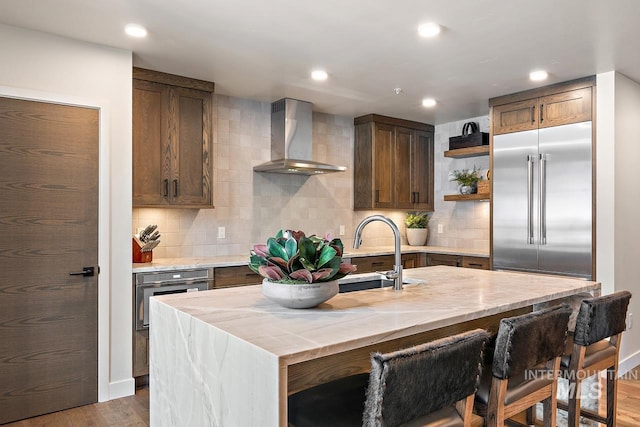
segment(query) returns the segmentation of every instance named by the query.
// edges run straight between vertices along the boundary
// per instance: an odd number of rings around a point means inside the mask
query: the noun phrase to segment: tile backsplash
[[[161,234],[161,244],[153,251],[156,258],[247,254],[253,244],[263,242],[281,228],[301,229],[308,233],[323,234],[329,233],[342,239],[346,247],[353,246],[353,233],[358,223],[369,214],[380,213],[390,217],[403,230],[404,211],[353,211],[353,118],[313,112],[313,144],[314,160],[348,167],[346,172],[311,177],[254,172],[252,167],[270,160],[270,103],[218,95],[214,95],[214,209],[183,209],[137,208],[133,210],[133,233],[149,224],[157,224]],[[474,159],[444,159],[442,152],[448,148],[448,136],[460,134],[464,120],[435,127],[435,210],[430,226],[429,245],[488,249],[489,202],[442,202],[443,195],[456,192],[456,186],[446,180],[450,169],[472,166]],[[373,223],[367,226],[363,234],[363,246],[392,245],[393,241],[391,230],[383,223]],[[488,168],[488,158],[476,158],[475,164],[482,168]],[[488,128],[488,117],[472,119],[479,122],[482,129]],[[338,236],[340,224],[345,226],[345,236]],[[443,224],[443,234],[437,234],[437,223]],[[219,228],[224,228],[224,238],[219,237]]]

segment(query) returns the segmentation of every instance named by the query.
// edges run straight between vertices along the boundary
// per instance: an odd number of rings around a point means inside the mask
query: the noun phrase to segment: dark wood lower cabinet
[[[427,254],[427,266],[436,266],[441,265],[459,267],[461,264],[460,256],[456,255],[438,254],[433,254],[429,253],[431,254]]]
[[[149,331],[148,330],[134,330],[133,343],[134,341],[133,354],[133,375],[135,379],[149,374]],[[137,386],[142,385],[147,382],[143,380],[141,384],[136,384]]]
[[[442,254],[427,254],[427,266],[434,266],[441,265],[489,270],[490,269],[489,258],[458,255]]]
[[[354,274],[363,273],[367,273],[392,270],[394,265],[395,259],[395,255],[381,255],[379,256],[369,256],[352,258],[351,263],[357,266],[357,270]],[[420,267],[425,265],[423,262],[422,266],[420,262],[422,254],[412,253],[410,254],[402,254],[402,263],[403,269]]]
[[[479,269],[490,270],[489,258],[464,256],[462,258],[462,267]]]
[[[253,285],[262,283],[263,278],[254,272],[245,265],[240,266],[218,267],[214,269],[214,278],[213,287],[214,289],[239,286]]]

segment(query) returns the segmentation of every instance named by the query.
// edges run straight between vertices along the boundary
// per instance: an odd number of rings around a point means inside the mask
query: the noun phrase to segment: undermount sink
[[[339,285],[339,293],[343,293],[357,291],[389,287],[393,287],[394,281],[389,279],[379,274],[365,274],[361,275],[348,276],[340,280]],[[413,279],[403,278],[403,284],[414,284],[425,283],[422,281]]]

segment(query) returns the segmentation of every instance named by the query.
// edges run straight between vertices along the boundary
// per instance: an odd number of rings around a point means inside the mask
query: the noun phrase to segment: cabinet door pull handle
[[[375,202],[379,202],[379,190],[375,190]]]
[[[539,111],[540,119],[540,123],[542,123],[544,119],[543,116],[543,104],[541,104],[540,107],[540,113]]]
[[[414,203],[420,203],[420,199],[419,194],[420,194],[419,192],[415,192],[415,199]]]
[[[173,181],[173,196],[176,197],[178,196],[178,181],[179,180],[175,179]]]
[[[164,198],[168,197],[168,191],[169,193],[168,185],[169,187],[168,179],[164,179],[163,182],[163,188],[164,188],[163,192],[163,196]]]
[[[531,107],[531,123],[532,125],[535,124],[535,105]]]

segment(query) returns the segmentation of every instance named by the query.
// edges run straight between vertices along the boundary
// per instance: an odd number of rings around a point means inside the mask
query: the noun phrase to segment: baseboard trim
[[[133,377],[128,379],[116,382],[109,382],[109,394],[107,400],[111,400],[123,397],[135,395],[135,381]]]
[[[619,361],[618,370],[618,378],[623,376],[634,368],[640,365],[640,350],[623,360]]]

